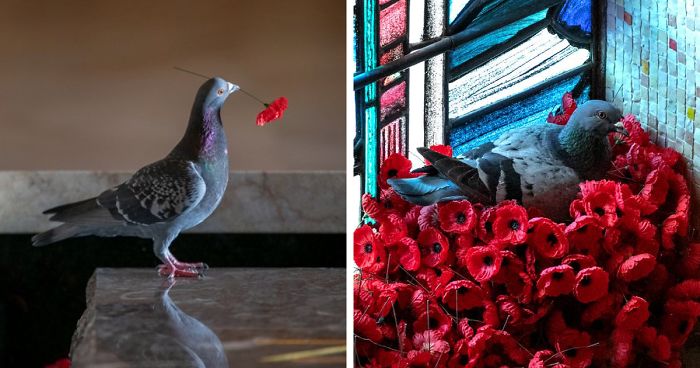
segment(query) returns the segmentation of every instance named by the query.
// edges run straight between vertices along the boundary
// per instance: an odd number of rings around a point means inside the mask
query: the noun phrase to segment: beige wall
[[[133,170],[166,154],[183,133],[194,95],[202,80],[174,70],[173,65],[223,77],[269,101],[281,95],[288,97],[290,106],[285,118],[262,128],[255,126],[255,116],[263,108],[241,93],[231,97],[221,112],[230,142],[231,166],[232,170],[345,169],[345,2],[330,0],[245,0],[53,1],[0,0],[0,169],[60,169]]]

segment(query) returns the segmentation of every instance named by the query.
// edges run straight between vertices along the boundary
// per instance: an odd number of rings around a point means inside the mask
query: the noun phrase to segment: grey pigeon
[[[220,78],[213,78],[206,81],[197,92],[186,131],[182,139],[166,157],[139,170],[126,182],[103,192],[97,197],[52,208],[43,213],[51,215],[50,219],[64,224],[32,237],[33,246],[42,246],[68,238],[92,235],[101,236],[132,236],[152,239],[154,253],[164,263],[158,267],[160,274],[166,276],[199,276],[206,267],[204,263],[181,263],[169,252],[169,246],[179,233],[200,223],[208,217],[220,203],[228,182],[228,162],[227,141],[221,121],[220,110],[229,95],[240,88]]]
[[[607,135],[612,132],[627,134],[619,121],[622,116],[620,110],[606,101],[590,100],[576,109],[565,126],[550,124],[542,124],[514,129],[503,134],[495,141],[483,144],[459,157],[452,158],[424,148],[418,150],[432,165],[414,171],[427,173],[422,177],[403,179],[389,179],[388,182],[396,192],[409,202],[423,206],[446,200],[467,199],[487,205],[492,205],[506,199],[516,200],[525,206],[538,208],[551,218],[562,221],[569,217],[569,205],[579,192],[578,184],[583,181],[600,179],[605,176],[611,164],[611,150]]]

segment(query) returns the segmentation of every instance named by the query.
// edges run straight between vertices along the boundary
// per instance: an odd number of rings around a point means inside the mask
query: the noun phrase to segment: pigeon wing
[[[435,170],[458,186],[468,198],[483,204],[493,204],[494,202],[492,194],[479,177],[479,170],[475,167],[467,163],[456,158],[450,157],[426,148],[418,148],[419,153],[431,163]]]
[[[116,219],[125,221],[132,224],[148,225],[170,221],[186,212],[198,204],[204,196],[206,189],[206,184],[191,161],[171,160],[162,160],[138,170],[127,182],[102,193],[97,199],[99,205],[108,209],[112,216]]]

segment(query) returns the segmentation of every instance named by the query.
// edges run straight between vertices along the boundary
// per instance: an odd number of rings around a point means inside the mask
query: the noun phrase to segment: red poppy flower
[[[527,243],[535,249],[542,256],[548,258],[561,258],[569,251],[569,243],[567,238],[564,234],[562,226],[547,218],[534,218],[529,221],[530,228],[528,231]]]
[[[604,321],[607,325],[609,320],[614,318],[621,302],[622,296],[617,293],[611,293],[587,305],[584,311],[581,315],[581,321],[584,326],[591,326],[595,321],[599,320]]]
[[[448,342],[442,339],[443,336],[439,335],[436,331],[428,330],[420,333],[416,333],[413,338],[413,345],[417,350],[422,351],[429,352],[432,354],[438,355],[442,354],[446,355],[450,350],[450,346]]]
[[[452,355],[448,363],[448,368],[461,368],[466,367],[469,362],[468,348],[468,344],[469,340],[465,338],[456,341],[453,346],[453,350]]]
[[[570,117],[576,109],[577,104],[571,93],[569,91],[563,95],[562,99],[561,108],[561,114],[555,115],[550,112],[547,118],[547,122],[559,125],[566,125]]]
[[[568,294],[573,290],[575,279],[575,275],[572,267],[568,265],[560,265],[558,266],[550,267],[542,271],[541,275],[537,282],[537,288],[540,297],[545,296],[555,297],[564,294]]]
[[[582,368],[590,366],[593,356],[593,351],[591,348],[591,339],[589,334],[571,329],[567,329],[566,333],[562,333],[555,346],[559,355],[562,356],[563,363],[568,365],[573,368]]]
[[[376,318],[387,316],[391,312],[393,304],[398,300],[399,294],[396,288],[401,284],[393,283],[385,283],[383,280],[371,279],[362,280],[361,285],[358,285],[358,297],[364,313]]]
[[[476,214],[470,202],[465,200],[461,201],[451,201],[438,204],[438,216],[441,228],[446,232],[463,234],[471,231],[474,229],[476,222]]]
[[[467,264],[466,262],[467,258],[467,251],[474,246],[475,240],[473,236],[469,234],[461,234],[454,240],[455,250],[455,255],[457,262],[457,264],[465,268]]]
[[[580,199],[576,199],[571,202],[571,203],[569,207],[569,211],[571,218],[575,219],[580,217],[586,215],[586,208],[585,210],[584,202]]]
[[[480,307],[483,305],[483,300],[484,296],[481,287],[468,280],[457,280],[449,283],[445,288],[442,295],[442,300],[443,304],[447,305],[450,309],[458,311]]]
[[[377,273],[384,269],[386,266],[385,260],[386,254],[385,246],[370,226],[364,225],[354,231],[354,260],[358,267],[364,272],[373,273]]]
[[[443,337],[451,330],[452,324],[452,319],[435,302],[431,302],[427,306],[422,308],[422,311],[416,311],[417,317],[413,324],[413,331],[416,333],[421,333],[427,331],[433,331],[437,337]]]
[[[622,136],[621,139],[629,144],[635,143],[644,146],[648,145],[650,141],[648,133],[645,132],[640,123],[633,114],[626,114],[621,121],[625,129],[629,134],[626,136]]]
[[[371,340],[375,342],[379,342],[382,340],[383,336],[381,331],[377,324],[377,321],[373,319],[361,310],[355,309],[354,311],[353,322],[355,333],[366,338]]]
[[[437,204],[432,204],[434,205],[426,206],[421,208],[419,217],[418,218],[418,225],[420,230],[423,231],[429,228],[433,228],[433,227],[437,228],[439,224],[438,217],[438,208]]]
[[[411,208],[411,205],[403,199],[391,189],[385,189],[380,192],[379,198],[374,198],[367,193],[363,194],[362,199],[362,209],[367,215],[375,219],[380,219],[389,214],[394,214],[402,216]]]
[[[426,267],[421,268],[415,276],[415,279],[420,282],[423,286],[429,290],[435,295],[441,295],[444,289],[454,276],[454,272],[446,266],[439,266],[434,268]]]
[[[673,286],[668,292],[668,297],[675,299],[693,299],[700,298],[700,280],[694,279],[689,279],[681,282]]]
[[[683,236],[687,235],[687,221],[684,215],[680,214],[672,214],[663,221],[662,228],[662,246],[666,249],[671,249],[675,248],[676,244],[676,236]]]
[[[470,323],[469,318],[461,318],[457,324],[457,330],[462,338],[466,339],[467,343],[469,341],[468,340],[472,338],[474,334],[474,330],[471,326]]]
[[[578,253],[586,255],[590,255],[593,257],[597,257],[601,249],[601,244],[604,237],[604,233],[603,229],[599,224],[597,219],[592,216],[586,216],[584,215],[577,218],[570,224],[566,227],[565,232],[571,248]]]
[[[386,180],[393,178],[410,178],[416,176],[410,172],[412,165],[411,161],[400,153],[394,153],[387,157],[381,165],[379,173],[379,184],[380,188],[385,189],[390,188]]]
[[[576,283],[574,289],[574,294],[577,300],[583,303],[589,303],[598,299],[607,294],[609,279],[608,273],[599,267],[591,267],[579,271],[576,277]]]
[[[487,281],[497,274],[501,266],[502,257],[499,250],[492,246],[477,246],[469,249],[467,252],[466,262],[468,271],[477,281],[482,282]]]
[[[631,362],[634,349],[634,335],[632,331],[621,329],[613,329],[611,340],[612,343],[611,354],[612,352],[611,361],[613,367],[627,367]]]
[[[428,267],[434,267],[444,263],[448,258],[450,254],[449,249],[449,243],[446,237],[438,230],[434,228],[429,228],[420,232],[417,240],[422,256],[422,263]]]
[[[405,237],[397,242],[397,254],[399,258],[399,262],[402,267],[409,271],[415,271],[419,269],[421,264],[421,258],[420,251],[418,247],[417,243],[413,238]]]
[[[518,365],[524,365],[530,360],[530,353],[520,346],[517,341],[507,331],[497,330],[490,326],[485,326],[480,328],[474,336],[469,342],[468,353],[470,357],[480,357],[487,358],[491,352],[497,352],[496,355],[512,362]],[[504,365],[509,366],[508,361],[502,362],[497,366]]]
[[[280,97],[269,104],[265,104],[266,109],[261,112],[257,115],[256,121],[256,125],[261,126],[265,125],[270,122],[274,120],[278,119],[282,117],[284,112],[288,106],[288,100],[284,97]]]
[[[71,366],[71,360],[67,358],[61,358],[50,364],[45,366],[44,368],[70,368]]]
[[[513,201],[502,201],[495,210],[492,227],[493,229],[494,241],[500,244],[512,245],[524,243],[527,238],[528,221],[527,212],[523,207],[518,205]]]
[[[599,219],[601,225],[608,227],[615,226],[618,218],[617,213],[617,204],[615,196],[616,184],[610,181],[599,181],[593,182],[589,181],[581,184],[580,187],[583,195],[582,200],[587,215],[595,217]]]
[[[379,235],[385,244],[392,244],[407,236],[408,232],[407,226],[403,218],[396,214],[387,214],[382,220],[379,229]]]
[[[595,259],[589,255],[579,254],[573,254],[563,258],[561,264],[563,265],[567,265],[571,266],[575,273],[577,273],[581,270],[586,268],[593,267],[596,265]]]
[[[648,253],[644,253],[636,255],[630,257],[619,266],[617,273],[618,278],[626,282],[636,281],[649,275],[654,270],[656,263],[656,257]]]
[[[536,352],[528,364],[528,368],[550,368],[550,364],[554,364],[559,362],[559,360],[551,360],[560,356],[555,354],[550,350],[541,350]]]
[[[649,318],[650,314],[648,309],[649,305],[647,301],[637,296],[633,296],[618,313],[615,319],[615,324],[616,328],[634,331],[642,327]]]
[[[700,278],[700,243],[691,243],[684,249],[681,257],[680,258],[680,270],[685,277],[690,278]]]
[[[667,361],[671,358],[672,348],[670,342],[666,336],[658,334],[656,328],[645,326],[639,329],[635,335],[635,339],[644,347],[649,350],[649,355],[654,359],[662,362]]]
[[[449,145],[430,145],[429,149],[435,152],[437,152],[449,157],[452,157],[453,153],[453,148]],[[424,159],[426,166],[430,166],[431,164],[426,158],[425,161]]]
[[[620,244],[623,246],[629,246],[633,247],[636,253],[644,253],[657,254],[659,249],[659,244],[657,234],[657,229],[649,219],[641,219],[621,233]]]

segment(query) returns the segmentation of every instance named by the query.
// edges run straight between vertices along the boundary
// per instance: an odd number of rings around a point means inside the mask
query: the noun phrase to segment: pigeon
[[[621,111],[609,102],[598,100],[589,100],[574,111],[566,125],[541,124],[513,129],[503,134],[497,139],[477,147],[458,157],[449,157],[426,148],[417,149],[431,164],[413,171],[427,174],[413,178],[389,179],[388,184],[404,199],[414,204],[425,206],[442,201],[466,199],[486,205],[493,205],[504,200],[515,200],[524,206],[537,208],[550,218],[561,221],[569,219],[569,203],[576,198],[581,181],[602,179],[611,165],[612,153],[608,138],[610,132],[627,133],[619,122],[622,117]]]
[[[170,153],[164,158],[140,169],[127,181],[103,192],[96,197],[52,208],[43,213],[51,215],[50,220],[63,224],[32,237],[32,245],[39,247],[69,238],[93,235],[106,237],[121,236],[130,236],[153,239],[153,252],[160,260],[159,273],[170,278],[177,276],[191,277],[202,276],[207,265],[201,262],[193,263],[180,262],[169,252],[169,246],[180,232],[193,227],[205,220],[220,203],[227,185],[229,173],[227,142],[220,115],[220,110],[227,98],[240,87],[215,76],[207,81],[198,89],[184,136]]]

